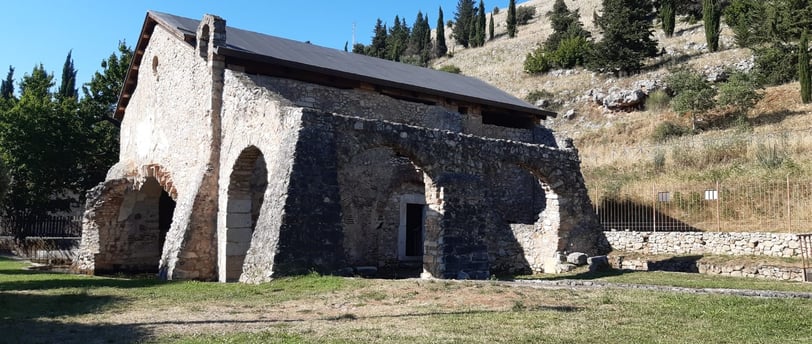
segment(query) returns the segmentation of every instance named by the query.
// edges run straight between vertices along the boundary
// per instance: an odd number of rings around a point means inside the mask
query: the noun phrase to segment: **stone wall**
[[[619,255],[611,254],[609,258],[611,266],[616,269],[621,269],[643,271],[667,271],[697,273],[735,277],[745,277],[787,281],[796,281],[800,282],[804,281],[803,268],[798,267],[776,266],[764,264],[748,265],[732,262],[724,264],[718,264],[690,259],[672,259],[664,261],[656,261],[638,258],[632,259]]]
[[[800,242],[797,235],[785,233],[689,232],[644,232],[622,231],[603,232],[613,250],[646,254],[689,255],[701,255],[705,254],[738,256],[747,255],[801,258]]]
[[[277,95],[274,99],[281,100],[284,105],[299,107],[321,111],[396,122],[408,125],[445,130],[479,136],[550,145],[554,146],[555,142],[549,129],[540,126],[532,130],[502,127],[482,123],[482,116],[476,113],[462,114],[439,105],[429,105],[397,99],[372,91],[340,89],[283,78],[244,74],[243,77],[250,79],[250,83],[268,90]]]

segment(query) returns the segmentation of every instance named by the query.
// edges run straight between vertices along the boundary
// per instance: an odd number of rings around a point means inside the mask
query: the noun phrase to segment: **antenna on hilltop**
[[[356,22],[353,22],[352,29],[352,46],[354,47],[356,43]]]

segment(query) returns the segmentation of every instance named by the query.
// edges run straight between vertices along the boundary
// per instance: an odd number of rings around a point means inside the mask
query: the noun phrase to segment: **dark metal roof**
[[[442,97],[533,116],[542,119],[557,114],[536,107],[480,80],[475,78],[347,52],[249,31],[228,27],[226,31],[226,46],[217,48],[218,54],[265,64],[282,66],[344,79],[365,82],[369,84]],[[192,42],[200,20],[191,19],[158,12],[149,11],[138,47],[143,49],[141,40],[147,40],[156,22],[181,38]],[[119,104],[120,111],[127,104]],[[127,93],[126,85],[122,97]]]

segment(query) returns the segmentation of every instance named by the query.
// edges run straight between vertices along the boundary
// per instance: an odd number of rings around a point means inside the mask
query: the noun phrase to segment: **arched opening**
[[[487,188],[485,195],[494,212],[489,241],[489,254],[492,274],[508,274],[542,272],[549,272],[549,266],[545,267],[559,249],[558,230],[560,221],[558,197],[545,178],[539,173],[513,164],[495,167],[487,172]]]
[[[117,217],[118,229],[100,234],[100,239],[104,233],[103,251],[98,256],[96,272],[101,274],[108,273],[158,273],[160,261],[167,233],[171,227],[175,206],[175,202],[154,177],[148,177],[136,189],[123,194]]]
[[[268,175],[266,163],[263,155],[258,148],[252,146],[245,149],[239,156],[235,163],[229,180],[228,199],[226,218],[226,260],[225,264],[226,272],[226,281],[238,281],[242,273],[246,254],[251,245],[251,241],[259,216],[268,182]]]
[[[352,268],[376,271],[376,276],[397,278],[406,277],[418,277],[423,270],[425,256],[435,254],[427,245],[433,236],[435,241],[439,234],[433,233],[438,227],[430,225],[437,216],[429,190],[434,187],[428,174],[410,158],[388,147],[375,147],[353,156],[339,168],[339,183],[341,194],[343,245],[347,262]]]

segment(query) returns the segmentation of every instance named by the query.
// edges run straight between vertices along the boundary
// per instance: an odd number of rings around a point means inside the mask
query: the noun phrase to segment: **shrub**
[[[762,143],[759,143],[756,148],[755,155],[756,159],[761,166],[766,169],[775,169],[779,167],[788,159],[788,155],[786,151],[783,147],[779,148],[776,144],[769,145],[769,146]]]
[[[552,64],[558,67],[565,68],[572,68],[578,65],[584,65],[585,61],[591,50],[592,46],[590,42],[586,38],[579,36],[572,36],[564,39],[560,41],[556,50],[551,54],[550,59]]]
[[[492,13],[495,15],[500,13],[500,10],[498,6],[495,6],[493,9]]]
[[[530,74],[540,74],[548,72],[553,66],[551,62],[549,57],[547,57],[541,46],[534,51],[528,54],[524,62],[524,71]]]
[[[739,72],[732,73],[732,74],[727,82],[719,86],[718,97],[719,104],[723,106],[730,106],[736,114],[742,115],[746,110],[751,108],[762,98],[762,94],[756,92],[760,87],[749,75]]]
[[[653,160],[653,166],[655,171],[657,172],[661,172],[664,170],[666,159],[666,155],[664,151],[659,150],[654,153]]]
[[[646,99],[645,108],[650,111],[661,112],[668,109],[671,98],[665,91],[661,90],[657,90],[650,93]]]
[[[450,65],[445,65],[441,66],[438,70],[455,74],[459,74],[461,73],[461,69],[458,67],[452,64],[448,64]]]
[[[536,10],[535,6],[519,6],[516,10],[516,17],[518,25],[525,25],[532,19],[533,19],[536,14]]]
[[[544,99],[551,99],[555,96],[552,93],[544,90],[532,90],[524,99],[531,103],[534,103],[539,100]]]
[[[759,84],[768,85],[780,85],[796,79],[797,74],[798,54],[789,46],[775,46],[771,47],[754,49],[755,59],[755,70],[756,80]]]
[[[668,121],[659,123],[652,134],[653,141],[658,142],[662,142],[666,141],[671,138],[685,135],[691,132],[691,130],[677,124]]]

